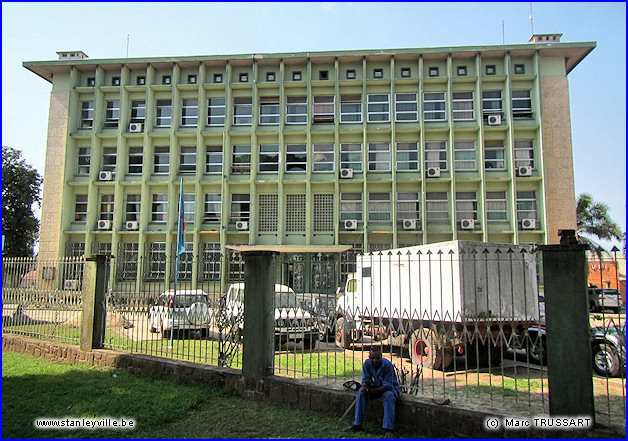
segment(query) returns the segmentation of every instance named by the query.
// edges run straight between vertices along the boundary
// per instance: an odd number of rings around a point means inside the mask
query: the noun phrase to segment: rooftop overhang
[[[228,61],[233,64],[252,64],[254,60],[260,63],[267,64],[277,63],[281,60],[288,64],[304,61],[309,58],[314,62],[320,62],[337,58],[341,61],[354,62],[362,57],[378,61],[386,60],[393,56],[406,59],[417,58],[420,54],[426,59],[446,58],[449,53],[456,57],[472,57],[481,52],[484,57],[500,57],[509,52],[514,56],[528,56],[539,50],[542,56],[565,56],[568,74],[596,47],[596,42],[560,43],[532,43],[512,45],[471,46],[366,50],[252,54],[196,56],[104,59],[84,59],[24,62],[22,66],[51,83],[55,73],[69,72],[72,67],[84,71],[93,71],[98,67],[107,70],[120,70],[123,65],[132,68],[143,68],[149,64],[159,68],[175,64],[192,66],[201,63],[208,65],[224,65]]]
[[[351,245],[226,245],[226,248],[232,250],[240,252],[264,252],[287,253],[291,254],[300,253],[342,253],[352,248]]]

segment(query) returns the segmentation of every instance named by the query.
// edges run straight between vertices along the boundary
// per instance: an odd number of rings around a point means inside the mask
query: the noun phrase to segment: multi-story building
[[[519,243],[555,243],[559,228],[575,228],[575,204],[567,75],[594,49],[596,43],[560,43],[560,34],[533,36],[528,44],[439,48],[116,59],[89,59],[83,52],[60,52],[59,61],[25,62],[23,66],[52,83],[39,256],[56,257],[94,252],[112,252],[119,262],[129,262],[127,278],[141,280],[170,277],[165,263],[174,252],[180,179],[183,185],[188,253],[204,261],[223,252],[229,244],[268,245],[299,245],[302,251],[317,250],[319,276],[349,271],[354,253],[455,239]],[[236,269],[202,264],[191,266],[188,277],[196,281],[219,276]],[[346,249],[338,266],[326,266],[326,253]],[[141,271],[135,263],[142,255],[151,263]],[[313,282],[315,275],[295,269],[297,275]],[[335,289],[339,277],[335,274],[329,283]]]

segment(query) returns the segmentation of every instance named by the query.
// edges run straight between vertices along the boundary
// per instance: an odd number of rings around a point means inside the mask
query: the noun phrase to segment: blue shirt
[[[402,389],[401,388],[394,371],[394,367],[390,361],[382,357],[382,363],[379,369],[375,369],[372,364],[370,359],[368,359],[364,362],[363,367],[362,383],[368,384],[373,388],[384,386],[389,390],[394,391],[398,397]]]

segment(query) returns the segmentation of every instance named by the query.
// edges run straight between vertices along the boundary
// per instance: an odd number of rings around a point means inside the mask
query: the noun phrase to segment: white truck
[[[513,332],[523,332],[528,324],[539,319],[536,258],[528,246],[455,240],[451,241],[382,251],[357,256],[356,273],[350,274],[336,308],[336,342],[339,347],[349,348],[366,334],[374,340],[387,338],[391,346],[408,346],[413,362],[429,368],[445,370],[451,366],[455,354],[465,355],[469,366],[489,363],[498,364],[503,354],[503,348],[512,344]]]

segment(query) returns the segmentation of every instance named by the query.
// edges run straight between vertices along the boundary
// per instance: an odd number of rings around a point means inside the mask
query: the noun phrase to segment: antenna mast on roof
[[[532,35],[534,35],[533,18],[532,6],[532,2],[530,2],[530,13],[529,17],[531,25],[531,31]]]
[[[505,24],[503,19],[502,22],[502,44],[505,44]]]
[[[126,54],[126,58],[128,58],[129,54],[129,46],[130,34],[127,34],[127,41]]]

